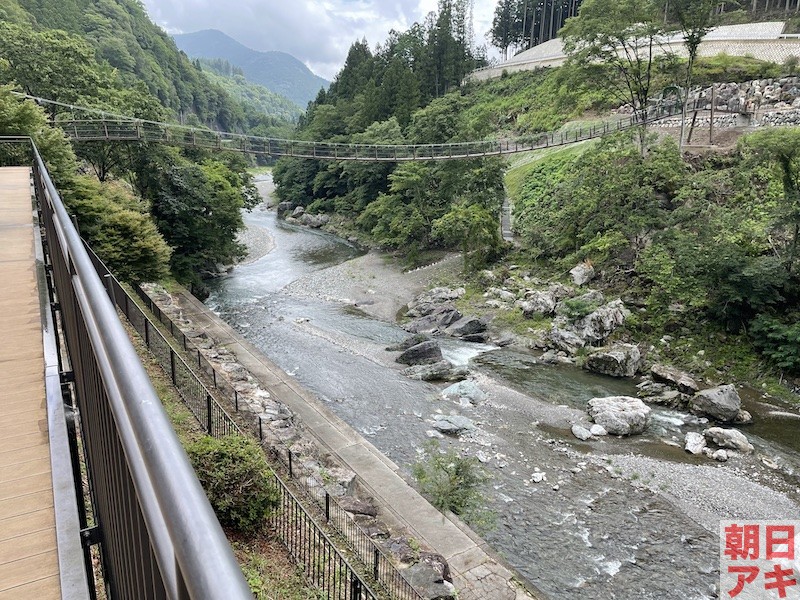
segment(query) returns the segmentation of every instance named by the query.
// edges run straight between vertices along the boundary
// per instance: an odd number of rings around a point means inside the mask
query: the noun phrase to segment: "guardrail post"
[[[351,575],[350,598],[352,600],[361,600],[361,583],[359,579],[354,575]]]
[[[149,349],[150,347],[149,323],[149,320],[145,319],[144,323],[145,343],[147,348]]]
[[[212,366],[212,374],[213,384],[216,389],[218,387],[217,383],[216,368],[215,370]]]
[[[238,390],[234,389],[234,397],[235,411],[238,412],[239,410],[239,401]]]
[[[292,458],[292,454],[291,450],[287,450],[288,458],[288,466],[289,476],[293,478]]]
[[[325,494],[325,515],[326,521],[330,521],[330,495],[326,489]]]
[[[378,582],[379,566],[379,551],[376,547],[373,550],[374,563],[373,566],[373,578]]]
[[[212,404],[213,400],[210,394],[207,394],[206,397],[207,421],[206,426],[207,424],[207,434],[213,436],[212,425]]]
[[[171,376],[173,385],[177,385],[176,378],[176,365],[175,352],[170,347],[170,356]]]
[[[260,441],[263,441],[263,433],[262,418],[260,415],[258,418],[259,433],[259,437]]]

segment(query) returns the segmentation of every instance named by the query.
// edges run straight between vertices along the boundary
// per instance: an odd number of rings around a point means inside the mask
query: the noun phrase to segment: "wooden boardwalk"
[[[55,524],[53,492],[44,380],[44,361],[41,319],[34,250],[34,234],[29,167],[0,168],[0,416],[0,560],[0,600],[32,598],[38,600],[61,598]]]

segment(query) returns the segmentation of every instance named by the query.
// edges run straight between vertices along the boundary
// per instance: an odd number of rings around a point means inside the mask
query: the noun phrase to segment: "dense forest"
[[[54,126],[60,118],[88,117],[69,109],[68,105],[86,106],[145,119],[179,121],[194,125],[270,134],[287,131],[288,122],[266,113],[259,105],[234,99],[176,48],[168,36],[151,22],[136,0],[76,0],[55,3],[44,0],[4,0],[0,7],[0,101],[3,106],[0,131],[5,134],[30,134],[40,143],[69,209],[77,215],[82,234],[121,278],[134,281],[157,279],[171,273],[181,280],[195,284],[243,255],[243,249],[236,241],[236,233],[243,227],[241,209],[254,205],[256,194],[246,170],[248,164],[243,155],[175,149],[147,143],[116,144],[99,142],[77,144],[73,149]],[[15,90],[64,103],[38,106],[10,94]]]
[[[313,212],[328,212],[339,229],[397,253],[412,265],[434,250],[458,249],[464,253],[466,272],[476,273],[486,265],[522,264],[545,277],[559,277],[578,262],[590,262],[601,275],[599,284],[639,310],[619,335],[634,341],[654,340],[669,330],[710,337],[726,369],[743,369],[738,376],[751,376],[764,370],[757,356],[779,371],[800,371],[800,338],[796,310],[800,282],[797,260],[797,181],[800,157],[792,151],[800,137],[794,130],[775,130],[745,137],[734,149],[702,158],[682,155],[676,142],[645,130],[559,151],[538,153],[510,167],[500,159],[376,165],[281,159],[274,172],[280,198]],[[674,0],[672,6],[644,0],[584,0],[585,9],[567,31],[573,42],[573,60],[563,67],[509,75],[489,82],[462,84],[446,74],[464,72],[479,61],[459,35],[460,3],[441,0],[438,13],[404,33],[394,33],[372,52],[365,41],[355,43],[328,93],[321,93],[299,125],[298,136],[308,139],[368,143],[442,143],[474,139],[521,137],[566,126],[572,118],[594,119],[623,104],[637,106],[676,81],[700,85],[780,76],[785,70],[779,65],[723,56],[690,61],[641,54],[642,46],[633,45],[633,60],[606,63],[590,42],[645,32],[652,36],[676,27],[701,38],[719,19],[718,3]],[[511,248],[503,244],[498,231],[498,209],[506,193],[512,197],[519,247]],[[710,366],[691,364],[694,357],[678,352],[674,362],[702,372]],[[519,316],[521,330],[543,326]]]

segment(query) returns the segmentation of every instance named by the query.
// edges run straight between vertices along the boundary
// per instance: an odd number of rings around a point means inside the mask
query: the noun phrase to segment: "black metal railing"
[[[261,416],[252,414],[240,400],[238,391],[228,380],[207,358],[191,337],[186,336],[177,324],[138,286],[132,287],[138,297],[161,325],[175,340],[178,352],[167,342],[158,326],[152,322],[123,287],[116,281],[102,262],[95,257],[94,262],[99,274],[107,281],[109,292],[116,304],[158,358],[164,371],[169,374],[185,402],[207,433],[218,436],[234,430],[242,433],[242,429],[237,423],[242,422],[263,443],[265,439],[265,422]],[[391,598],[399,600],[421,600],[421,595],[405,578],[370,536],[319,482],[303,474],[301,469],[292,461],[293,454],[289,447],[275,440],[270,440],[270,454],[281,462],[285,472],[303,492],[303,497],[315,504],[318,512],[332,529],[342,536],[362,571],[370,576],[381,591]],[[316,568],[310,559],[320,551],[307,548],[297,550],[296,542],[280,537],[313,581],[318,582],[313,574]],[[304,508],[286,505],[277,513],[273,524],[279,533],[288,531],[282,520],[289,514],[304,514],[303,520],[314,520]],[[347,574],[346,580],[359,579],[363,597],[374,597],[374,592],[354,571]],[[287,496],[296,497],[276,474],[284,501]],[[236,419],[218,402],[217,397],[224,398],[240,418]],[[309,540],[328,538],[321,529],[303,538]],[[202,376],[206,377],[211,387],[207,387],[201,380]],[[321,579],[321,584],[327,585],[334,580]],[[181,349],[187,360],[180,356]]]
[[[28,139],[32,155],[34,185],[44,227],[45,247],[54,286],[53,299],[64,341],[64,381],[71,381],[78,412],[93,514],[97,527],[85,533],[86,540],[99,542],[104,580],[111,598],[228,599],[251,599],[252,595],[223,532],[113,307],[35,145]]]

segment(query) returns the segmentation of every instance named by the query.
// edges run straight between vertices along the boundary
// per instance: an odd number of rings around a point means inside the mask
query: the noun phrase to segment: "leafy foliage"
[[[289,133],[288,123],[295,123],[303,111],[292,101],[271,91],[263,86],[249,82],[240,68],[236,67],[221,59],[212,60],[200,58],[199,63],[208,79],[229,92],[231,96],[241,101],[245,110],[254,113],[246,115],[247,120],[252,123],[259,116],[272,118],[270,121],[265,120],[265,124],[271,125],[273,129],[268,137],[287,137]],[[276,129],[280,124],[284,126],[283,136]]]
[[[477,516],[482,512],[484,503],[480,487],[488,480],[488,476],[481,468],[476,458],[462,456],[453,449],[443,451],[436,440],[430,440],[424,447],[423,458],[412,465],[412,473],[420,486],[423,495],[440,511],[451,511],[455,514],[468,518]]]
[[[268,515],[277,507],[279,498],[263,453],[256,443],[244,436],[231,435],[221,438],[203,437],[191,443],[187,449],[187,453],[198,477],[221,524],[243,533],[252,533],[262,528]]]
[[[146,206],[121,184],[113,182],[102,183],[93,178],[81,176],[74,178],[65,196],[68,209],[76,215],[82,236],[103,260],[115,275],[125,281],[133,282],[158,280],[168,275],[171,250],[151,219]]]

